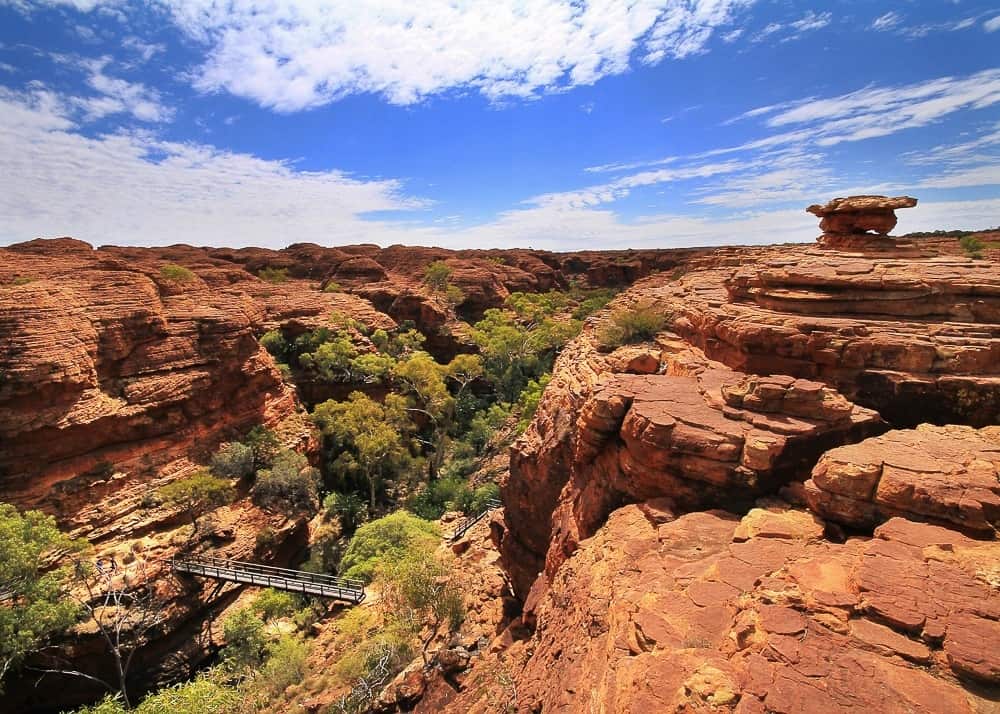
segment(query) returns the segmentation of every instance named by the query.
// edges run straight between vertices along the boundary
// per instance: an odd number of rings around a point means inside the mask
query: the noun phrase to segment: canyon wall
[[[858,214],[830,219],[817,246],[724,250],[688,261],[685,270],[643,278],[587,324],[582,335],[563,351],[533,423],[512,449],[510,475],[502,487],[505,515],[494,523],[495,539],[523,611],[471,669],[440,711],[495,712],[498,700],[517,712],[730,711],[734,712],[995,711],[1000,697],[1000,441],[1000,271],[993,251],[985,260],[964,257],[953,240],[898,239],[865,231],[896,224],[879,196],[841,204]],[[639,309],[663,316],[666,328],[649,341],[606,351],[601,332],[620,313]]]

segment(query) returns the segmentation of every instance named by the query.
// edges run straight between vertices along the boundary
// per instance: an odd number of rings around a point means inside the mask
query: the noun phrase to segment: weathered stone
[[[922,425],[913,430],[895,430],[853,445],[837,448],[825,453],[813,470],[812,479],[805,484],[806,497],[812,509],[822,516],[858,528],[870,528],[896,514],[949,525],[971,532],[992,536],[1000,526],[1000,427],[974,428],[956,425],[942,426]]]

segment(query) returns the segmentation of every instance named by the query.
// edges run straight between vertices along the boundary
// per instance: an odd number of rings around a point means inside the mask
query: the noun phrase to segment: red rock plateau
[[[524,609],[438,710],[452,712],[532,712],[942,712],[1000,712],[1000,457],[997,426],[1000,421],[1000,270],[995,261],[962,256],[953,239],[898,240],[884,235],[895,223],[893,209],[915,204],[912,198],[859,197],[819,208],[826,229],[817,247],[748,248],[691,260],[684,275],[657,274],[640,281],[597,316],[561,355],[533,423],[512,449],[510,475],[501,488],[506,513],[493,527],[507,573]],[[601,352],[598,334],[617,312],[640,307],[666,316],[666,328],[648,342]]]
[[[481,525],[464,557],[485,563],[461,649],[474,655],[431,674],[405,671],[378,703],[383,711],[464,712],[977,712],[1000,712],[1000,410],[1000,269],[990,243],[983,259],[968,259],[952,237],[891,238],[895,209],[916,203],[911,198],[855,197],[816,207],[825,231],[815,246],[558,254],[527,250],[455,252],[428,248],[294,245],[286,249],[100,248],[64,238],[0,248],[0,492],[5,501],[45,510],[107,552],[159,566],[177,549],[177,516],[142,509],[143,494],[203,464],[217,444],[260,422],[278,427],[285,442],[309,453],[316,443],[298,400],[256,338],[276,328],[290,336],[334,322],[330,312],[346,313],[375,328],[412,320],[441,359],[468,348],[458,318],[472,319],[516,291],[559,289],[572,281],[631,288],[593,318],[563,352],[531,426],[514,445],[502,493],[505,509],[488,525],[516,603],[507,598]],[[144,654],[149,680],[168,678],[204,658],[211,631],[207,586],[163,578],[162,587],[173,590],[166,634]],[[213,547],[232,557],[280,563],[305,545],[307,524],[262,513],[245,497],[218,512]],[[598,335],[616,312],[639,306],[665,316],[665,329],[648,342],[602,351]],[[427,264],[446,261],[464,298],[454,307],[422,283]],[[194,278],[179,281],[163,276],[165,264],[184,265]],[[272,284],[256,277],[264,269],[285,270],[289,279]],[[270,547],[255,538],[265,526],[278,535]]]
[[[548,290],[579,278],[598,285],[621,285],[658,270],[672,268],[705,251],[631,251],[558,255],[534,251],[451,251],[419,248],[360,246],[338,248],[298,245],[279,251],[260,249],[220,250],[178,246],[151,249],[106,247],[96,250],[79,240],[34,240],[0,249],[0,498],[21,508],[37,508],[55,515],[63,528],[94,543],[102,556],[145,563],[149,576],[164,588],[165,630],[156,647],[144,647],[134,671],[142,673],[143,684],[188,673],[212,648],[203,636],[208,615],[226,603],[209,597],[210,585],[171,579],[165,561],[186,543],[177,535],[183,518],[165,508],[144,508],[144,502],[158,487],[194,472],[220,444],[259,424],[275,427],[286,444],[311,454],[319,444],[294,392],[257,339],[267,330],[280,329],[290,338],[313,328],[338,325],[333,313],[343,313],[373,328],[393,328],[399,321],[412,320],[441,357],[465,349],[454,310],[421,282],[427,263],[443,259],[452,269],[452,280],[466,295],[458,307],[467,316],[501,304],[512,290]],[[305,548],[306,522],[261,512],[244,495],[235,505],[219,510],[211,538],[202,545],[231,558],[282,563]],[[9,690],[3,706],[28,707],[41,694]],[[45,691],[47,708],[78,703],[76,687],[64,687],[58,701]],[[263,269],[285,270],[288,278],[268,283],[256,275]],[[268,527],[275,535],[273,545],[257,544],[256,534]],[[93,643],[84,638],[77,648],[83,661]]]

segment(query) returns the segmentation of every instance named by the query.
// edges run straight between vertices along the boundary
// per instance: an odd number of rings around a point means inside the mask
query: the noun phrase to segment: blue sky
[[[1000,5],[983,2],[882,2],[850,0],[820,4],[757,0],[356,0],[348,4],[281,0],[151,0],[0,0],[0,243],[67,234],[98,244],[285,245],[303,240],[328,245],[363,242],[479,247],[527,246],[559,250],[808,241],[818,232],[804,205],[849,193],[906,193],[921,198],[919,207],[901,213],[899,231],[1000,226]]]

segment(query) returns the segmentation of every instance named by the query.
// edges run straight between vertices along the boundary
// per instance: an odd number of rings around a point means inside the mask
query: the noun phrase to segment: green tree
[[[259,341],[262,346],[279,362],[287,362],[292,351],[291,347],[280,330],[270,330],[262,335]]]
[[[366,504],[356,493],[331,492],[324,498],[323,507],[327,518],[338,518],[344,533],[354,533],[364,516]]]
[[[358,351],[352,339],[345,333],[337,332],[329,339],[318,345],[313,351],[300,354],[298,358],[300,365],[314,374],[321,379],[329,382],[346,381],[352,381],[352,362],[358,355]]]
[[[346,401],[339,402],[331,400],[318,405],[312,416],[329,443],[330,451],[339,455],[330,465],[331,471],[344,483],[358,476],[368,488],[369,506],[374,513],[378,493],[384,486],[385,481],[404,475],[416,465],[410,449],[408,436],[412,430],[412,424],[407,416],[405,399],[390,393],[382,404],[359,392],[352,392]]]
[[[19,513],[13,505],[0,502],[0,689],[5,675],[20,665],[26,656],[37,649],[50,635],[65,630],[75,622],[80,613],[80,606],[66,595],[66,586],[71,573],[70,566],[49,567],[50,559],[62,552],[80,550],[85,544],[81,541],[73,541],[59,531],[53,518],[38,511]]]
[[[361,579],[370,582],[379,564],[403,558],[409,553],[421,552],[432,553],[440,542],[441,535],[436,525],[403,511],[397,512],[362,525],[350,541],[341,561],[341,572],[345,577]]]
[[[217,478],[206,472],[197,472],[191,476],[168,484],[158,489],[157,493],[163,501],[178,508],[190,518],[193,529],[192,538],[198,529],[198,518],[208,512],[232,501],[235,496],[235,491],[228,480]]]
[[[262,425],[257,425],[249,431],[242,441],[252,449],[254,457],[254,466],[258,469],[268,467],[281,447],[281,443],[274,431]]]
[[[443,261],[439,260],[426,265],[424,277],[424,282],[435,291],[446,291],[449,285],[452,272],[451,267]]]
[[[443,462],[448,432],[454,417],[455,398],[451,394],[446,383],[447,368],[440,366],[427,352],[415,352],[405,360],[398,363],[393,373],[393,377],[403,393],[412,399],[409,411],[421,414],[426,418],[429,424],[430,438],[425,441],[431,452],[428,463],[430,477],[434,479]]]
[[[288,512],[315,509],[318,502],[318,493],[320,477],[319,470],[311,466],[305,456],[289,449],[283,449],[275,455],[270,469],[263,469],[257,472],[257,479],[251,491],[256,502],[268,508],[280,508]]]
[[[264,661],[267,643],[264,622],[249,608],[242,608],[226,618],[223,624],[223,633],[226,643],[222,651],[222,658],[225,668],[234,674],[241,675],[256,670]]]

